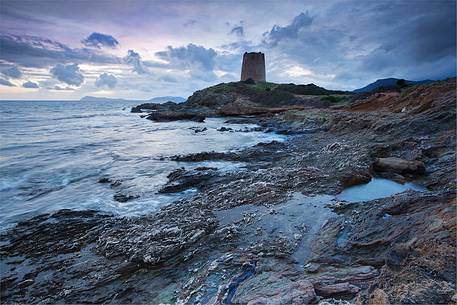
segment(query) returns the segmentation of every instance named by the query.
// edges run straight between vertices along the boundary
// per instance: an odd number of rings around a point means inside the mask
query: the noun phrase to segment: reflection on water
[[[350,187],[344,190],[338,195],[336,197],[337,199],[346,201],[350,202],[354,202],[367,201],[386,197],[403,192],[407,190],[426,191],[426,189],[418,185],[409,182],[402,184],[387,179],[373,178],[369,183]]]
[[[165,158],[177,154],[185,154],[206,151],[226,151],[284,138],[276,135],[259,132],[220,132],[216,130],[223,126],[230,127],[234,130],[253,127],[255,125],[243,124],[235,125],[225,124],[223,119],[207,119],[205,123],[187,122],[154,123],[129,112],[135,102],[116,102],[42,101],[1,101],[0,106],[0,185],[0,228],[31,216],[64,208],[77,209],[93,209],[113,212],[125,215],[136,215],[153,211],[185,194],[171,195],[157,194],[157,190],[165,183],[167,174],[178,167],[196,165],[169,161]],[[139,195],[137,199],[122,203],[112,200],[116,192]],[[100,184],[96,181],[102,176],[123,181],[120,186],[112,188],[107,184]],[[211,165],[222,170],[236,170],[244,165],[219,162]],[[205,132],[196,133],[191,127],[207,128]]]

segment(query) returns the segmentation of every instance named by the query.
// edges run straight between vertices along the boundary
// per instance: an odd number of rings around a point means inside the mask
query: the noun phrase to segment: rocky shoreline
[[[274,107],[260,102],[264,94],[259,97],[243,87],[236,92],[198,92],[183,105],[171,104],[156,106],[146,105],[135,107],[134,112],[153,111],[148,118],[155,120],[191,119],[198,122],[210,115],[243,115],[230,121],[257,123],[265,132],[289,134],[288,141],[265,143],[231,153],[206,152],[169,158],[184,165],[171,173],[161,192],[179,192],[193,187],[199,190],[192,198],[180,200],[154,214],[132,218],[123,218],[94,211],[61,211],[36,217],[20,223],[0,236],[2,261],[1,299],[4,303],[262,304],[451,304],[456,302],[456,210],[455,189],[456,143],[455,78],[445,81],[411,87],[398,92],[380,92],[358,99],[350,96],[344,105],[328,105],[315,96],[308,97],[295,93],[293,103],[284,101]],[[368,182],[373,177],[381,177],[401,182],[412,181],[426,188],[426,192],[412,191],[364,202],[345,202],[334,197],[347,187]],[[247,168],[229,172],[211,167],[193,166],[194,162],[213,160],[245,162]]]

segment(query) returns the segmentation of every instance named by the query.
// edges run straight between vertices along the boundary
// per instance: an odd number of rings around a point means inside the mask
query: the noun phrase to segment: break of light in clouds
[[[332,89],[355,89],[379,78],[394,77],[416,80],[445,78],[456,75],[456,1],[300,1],[296,2],[272,1],[225,2],[113,1],[3,1],[0,7],[0,99],[76,99],[88,95],[143,99],[164,95],[178,95],[186,97],[196,90],[218,83],[239,80],[242,55],[245,51],[263,51],[266,55],[268,81],[278,82],[313,83]]]

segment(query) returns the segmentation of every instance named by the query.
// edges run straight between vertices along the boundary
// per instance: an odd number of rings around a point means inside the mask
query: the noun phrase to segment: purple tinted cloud
[[[50,71],[54,78],[69,85],[78,86],[80,86],[84,81],[84,77],[79,68],[77,64],[70,64],[66,65],[60,64],[55,65]]]
[[[133,72],[135,72],[139,74],[147,74],[149,73],[148,69],[144,66],[143,62],[139,53],[138,53],[133,50],[128,50],[128,54],[123,59],[125,63],[133,67]]]
[[[45,67],[59,63],[77,62],[81,63],[85,62],[94,63],[118,63],[120,59],[97,50],[92,50],[87,48],[77,49],[71,48],[64,44],[50,39],[34,36],[23,35],[23,36],[16,35],[0,34],[0,47],[1,45],[0,59],[18,65],[28,67]]]
[[[117,79],[114,75],[106,73],[102,73],[97,79],[95,82],[95,86],[100,87],[107,87],[111,89],[115,88],[115,87],[117,83]]]
[[[113,36],[100,33],[94,32],[86,38],[81,41],[83,44],[89,47],[101,48],[103,47],[116,48],[119,44],[119,43]]]

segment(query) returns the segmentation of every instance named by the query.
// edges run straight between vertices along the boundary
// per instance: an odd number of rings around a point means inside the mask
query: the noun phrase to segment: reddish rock
[[[360,288],[347,282],[343,282],[345,283],[340,283],[327,285],[323,284],[319,284],[314,287],[317,294],[317,295],[325,297],[344,296],[353,296],[359,292]]]

